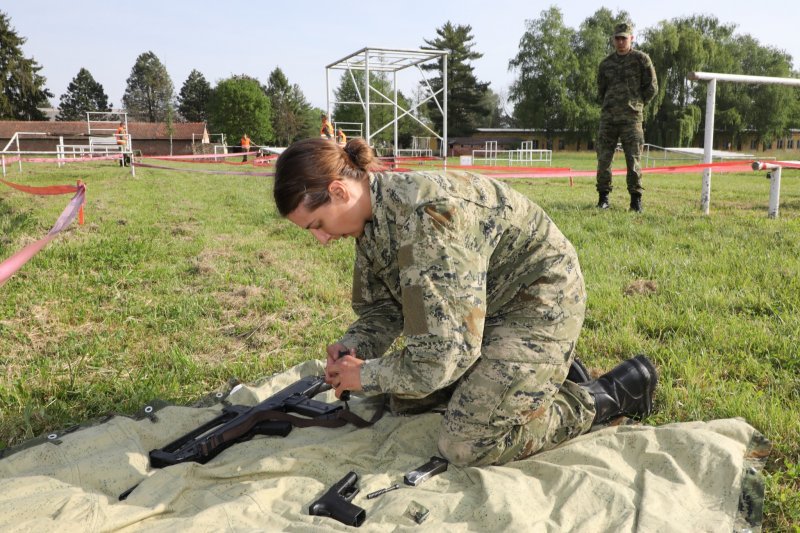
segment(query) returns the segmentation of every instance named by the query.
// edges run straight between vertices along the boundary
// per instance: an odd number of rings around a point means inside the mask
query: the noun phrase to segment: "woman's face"
[[[363,234],[365,225],[371,218],[371,203],[367,181],[359,182],[349,179],[342,179],[331,182],[328,190],[332,200],[310,211],[303,202],[293,211],[287,215],[287,219],[302,228],[309,230],[320,243],[325,244],[337,239],[347,237],[357,238]]]

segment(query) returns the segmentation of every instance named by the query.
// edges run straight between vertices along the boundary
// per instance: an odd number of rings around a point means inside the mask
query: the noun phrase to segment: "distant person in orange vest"
[[[346,136],[342,129],[340,127],[337,131],[337,142],[342,146],[346,144],[347,140]]]
[[[130,157],[126,154],[126,150],[128,138],[128,134],[124,122],[121,121],[116,131],[115,135],[116,141],[122,153],[122,157],[120,160],[120,166],[130,165]]]
[[[250,147],[250,140],[249,136],[245,133],[242,137],[240,141],[241,148],[243,153],[244,153],[243,157],[242,162],[247,162],[248,158],[248,154]]]
[[[329,120],[328,116],[323,114],[322,117],[322,123],[320,131],[321,136],[327,138],[328,140],[332,140],[334,135],[334,130],[332,125]]]

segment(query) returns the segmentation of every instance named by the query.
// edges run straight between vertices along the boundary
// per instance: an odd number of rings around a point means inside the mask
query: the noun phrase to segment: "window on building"
[[[532,149],[538,149],[539,147],[539,143],[538,139],[533,139],[532,142]]]
[[[794,146],[794,140],[792,139],[788,139],[787,142],[787,149],[792,149]]]
[[[778,149],[782,149],[784,145],[784,139],[779,139],[777,142],[777,147]]]
[[[756,140],[751,140],[750,143],[750,149],[752,150],[757,149],[757,144]]]
[[[558,150],[564,150],[565,148],[565,142],[563,139],[559,139],[558,144]]]
[[[594,142],[593,140],[589,140],[587,143],[587,150],[594,150]]]

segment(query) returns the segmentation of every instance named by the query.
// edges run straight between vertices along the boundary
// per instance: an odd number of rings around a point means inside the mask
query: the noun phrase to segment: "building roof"
[[[0,138],[9,139],[17,132],[28,132],[45,133],[50,136],[89,136],[87,121],[0,121]],[[128,122],[129,133],[133,139],[169,139],[166,123]],[[193,136],[202,136],[205,130],[205,122],[174,122],[172,139],[177,140],[184,139],[191,140]],[[98,136],[113,135],[113,131],[97,133]],[[106,127],[111,130],[116,130],[116,125],[110,124]]]

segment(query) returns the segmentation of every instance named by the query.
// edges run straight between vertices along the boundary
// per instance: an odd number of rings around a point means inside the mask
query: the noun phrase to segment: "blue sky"
[[[757,2],[738,0],[716,0],[705,2],[683,0],[630,2],[626,4],[612,2],[566,1],[560,3],[514,0],[442,2],[417,0],[357,2],[294,0],[287,2],[180,0],[139,0],[132,2],[81,0],[68,3],[52,0],[5,0],[0,9],[7,14],[18,34],[28,39],[23,50],[39,62],[56,106],[69,83],[84,66],[104,88],[114,106],[118,106],[137,55],[152,50],[167,67],[177,94],[192,69],[197,69],[212,83],[235,74],[248,74],[266,83],[269,73],[278,65],[293,84],[297,82],[313,106],[326,107],[325,66],[365,47],[415,49],[436,36],[436,29],[448,21],[472,25],[475,49],[485,55],[473,63],[479,80],[491,82],[492,89],[504,94],[515,76],[507,68],[529,21],[553,4],[560,6],[567,25],[574,28],[603,5],[613,11],[628,10],[638,31],[657,25],[659,21],[696,14],[714,14],[721,22],[737,24],[737,32],[755,37],[762,44],[784,50],[793,56],[795,69],[800,69],[800,9],[791,1],[764,0]],[[400,77],[400,90],[406,90],[420,79],[414,74]]]

